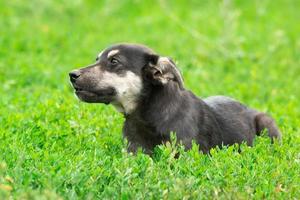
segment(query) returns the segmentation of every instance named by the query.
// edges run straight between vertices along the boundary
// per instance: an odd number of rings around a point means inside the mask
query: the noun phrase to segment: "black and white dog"
[[[204,152],[208,152],[212,148],[218,146],[245,142],[249,145],[251,145],[255,136],[265,129],[268,131],[268,135],[272,139],[281,137],[280,131],[271,117],[266,114],[247,107],[235,100],[224,96],[214,96],[201,100],[192,93],[184,88],[183,79],[179,71],[174,63],[170,58],[157,55],[154,51],[142,45],[130,44],[117,44],[106,49],[100,53],[96,59],[96,63],[69,73],[71,82],[79,99],[85,102],[92,103],[100,103],[111,104],[115,106],[117,110],[124,114],[126,119],[123,129],[123,136],[129,141],[128,151],[135,152],[138,148],[142,148],[145,152],[150,154],[156,145],[162,144],[170,140],[170,132],[175,132],[178,140],[188,149],[190,148],[193,140],[200,145],[200,149]]]

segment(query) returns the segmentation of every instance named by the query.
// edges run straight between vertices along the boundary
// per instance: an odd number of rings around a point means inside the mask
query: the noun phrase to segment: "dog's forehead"
[[[127,55],[132,55],[148,53],[149,54],[154,54],[155,52],[151,49],[146,46],[137,44],[118,44],[105,49],[99,53],[97,57],[99,58],[103,56],[107,58],[109,58],[113,56],[118,54]]]
[[[116,48],[117,49],[107,49],[102,51],[98,54],[97,58],[101,58],[102,56],[108,59],[118,54],[120,54],[120,50]]]
[[[107,58],[109,58],[121,52],[120,51],[119,49],[113,49],[115,50],[110,50],[107,54]]]

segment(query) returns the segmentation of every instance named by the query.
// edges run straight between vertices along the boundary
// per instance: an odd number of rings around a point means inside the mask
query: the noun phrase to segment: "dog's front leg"
[[[135,143],[131,141],[129,141],[127,147],[127,152],[130,153],[136,154],[139,148],[141,148],[141,146],[137,143]]]
[[[144,153],[148,154],[152,154],[152,149],[149,148],[146,140],[145,142],[138,134],[130,134],[127,132],[123,132],[123,136],[124,138],[127,142],[127,152],[135,154],[137,153],[140,148]]]
[[[129,153],[137,154],[135,153],[137,153],[139,149],[143,152],[150,155],[152,154],[152,149],[146,148],[139,143],[135,142],[131,142],[133,141],[129,142],[128,140],[127,151]]]

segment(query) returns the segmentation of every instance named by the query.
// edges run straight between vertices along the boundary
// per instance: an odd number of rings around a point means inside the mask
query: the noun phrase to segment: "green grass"
[[[93,1],[71,0],[40,1],[2,0],[0,6],[0,199],[95,199],[234,199],[300,199],[300,108],[299,104],[300,94],[300,25],[300,1],[294,0],[260,1],[181,1]],[[238,153],[235,147],[212,150],[211,156],[200,154],[196,146],[189,152],[170,146],[157,148],[153,159],[141,153],[135,156],[126,153],[121,134],[123,118],[112,106],[85,104],[77,100],[74,96],[68,80],[68,72],[72,69],[89,64],[93,61],[98,52],[109,45],[121,41],[143,43],[153,48],[161,54],[173,57],[177,62],[184,75],[186,87],[201,97],[220,94],[234,97],[250,106],[270,113],[277,121],[283,135],[282,144],[271,145],[267,138],[261,137],[256,139],[254,147],[242,146],[242,152]],[[177,151],[181,152],[179,159],[172,158]]]

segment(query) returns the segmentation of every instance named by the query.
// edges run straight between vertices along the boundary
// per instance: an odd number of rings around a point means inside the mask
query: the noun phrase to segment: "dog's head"
[[[142,45],[130,44],[119,44],[110,47],[101,52],[97,57],[95,63],[86,67],[73,71],[69,73],[70,79],[76,94],[80,100],[91,103],[112,103],[120,111],[127,114],[133,111],[136,107],[140,96],[145,85],[159,86],[163,87],[171,81],[177,82],[179,88],[183,88],[183,81],[180,73],[171,59],[157,55],[154,51]]]

